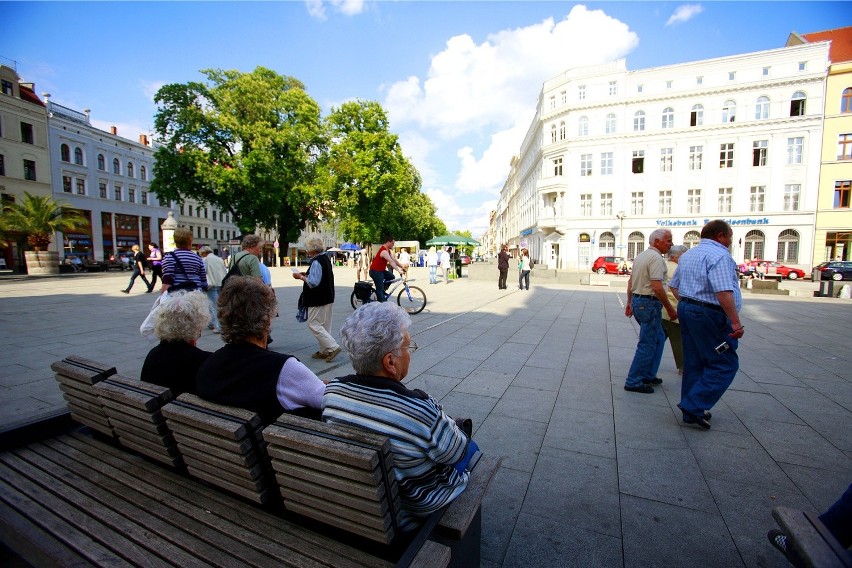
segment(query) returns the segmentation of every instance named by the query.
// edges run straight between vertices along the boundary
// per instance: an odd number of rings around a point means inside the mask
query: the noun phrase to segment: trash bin
[[[462,278],[462,263],[461,259],[456,259],[455,262],[455,269],[457,278]]]

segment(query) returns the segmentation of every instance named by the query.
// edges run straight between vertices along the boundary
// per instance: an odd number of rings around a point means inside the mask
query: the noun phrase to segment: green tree
[[[14,203],[3,207],[0,226],[7,230],[24,234],[28,245],[38,252],[47,248],[53,240],[55,232],[59,231],[63,232],[74,231],[86,228],[89,224],[88,220],[77,210],[62,202],[56,201],[50,196],[38,196],[25,192],[23,200],[19,203]]]
[[[303,83],[294,78],[258,66],[252,73],[245,73],[235,70],[202,70],[208,81],[166,85],[158,91],[155,100],[159,107],[155,117],[155,128],[160,145],[155,154],[154,178],[151,187],[161,198],[180,201],[187,196],[231,212],[235,224],[244,232],[251,232],[259,225],[277,227],[283,239],[293,243],[308,222],[317,222],[322,211],[322,202],[315,186],[317,171],[326,148],[319,105],[305,92]]]

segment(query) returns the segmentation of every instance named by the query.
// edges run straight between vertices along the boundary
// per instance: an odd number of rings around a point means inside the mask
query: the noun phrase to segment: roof
[[[800,34],[807,42],[831,41],[829,56],[832,63],[848,62],[852,60],[852,27],[846,27],[830,30]]]
[[[29,87],[24,84],[19,83],[20,98],[24,101],[44,107],[44,104],[35,93],[33,89]]]

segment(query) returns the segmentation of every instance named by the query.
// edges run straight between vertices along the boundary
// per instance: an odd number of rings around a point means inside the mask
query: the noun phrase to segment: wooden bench
[[[788,543],[809,568],[852,568],[852,553],[844,548],[828,530],[815,514],[783,507],[777,507],[771,512],[781,529],[788,537]]]
[[[103,408],[94,385],[116,373],[116,368],[76,356],[71,356],[52,364],[51,368],[54,372],[73,419],[109,437],[114,437],[115,433]]]

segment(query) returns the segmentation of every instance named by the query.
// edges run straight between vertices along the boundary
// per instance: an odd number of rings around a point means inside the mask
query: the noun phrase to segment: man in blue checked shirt
[[[680,404],[684,422],[709,430],[711,415],[709,411],[718,401],[733,381],[739,367],[737,353],[738,341],[745,333],[739,318],[742,300],[736,263],[728,251],[734,237],[730,227],[724,220],[712,220],[702,228],[700,244],[682,255],[675,273],[670,282],[670,288],[679,301],[677,310],[681,328],[684,364]]]

